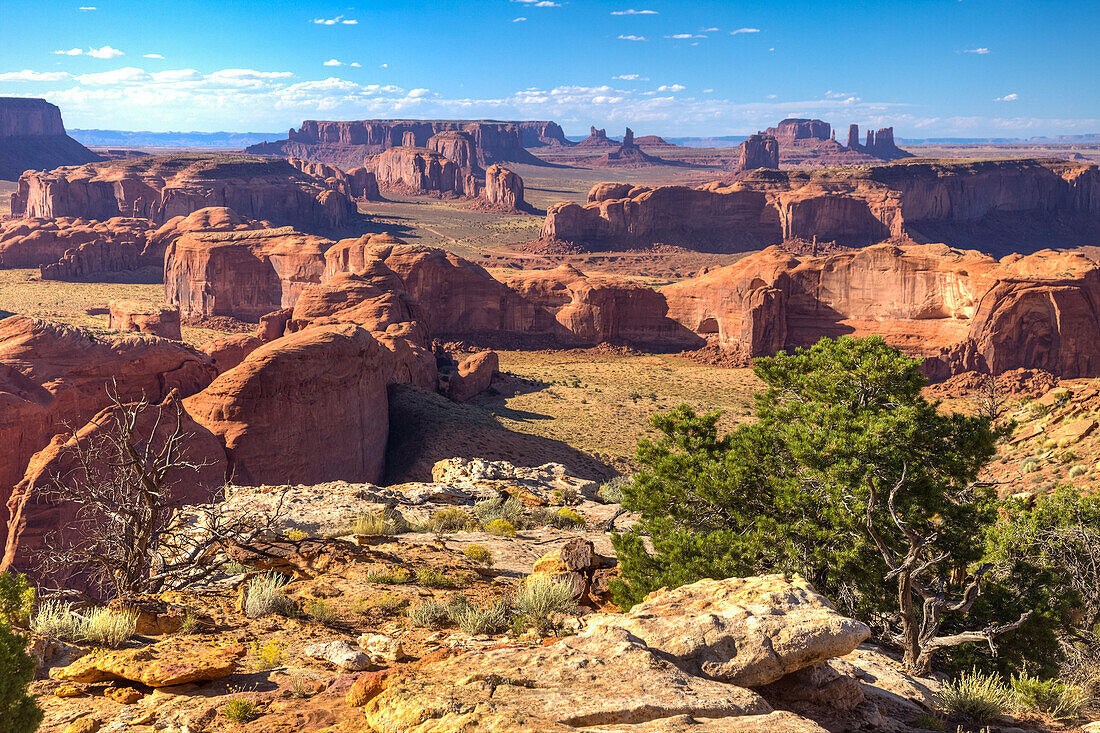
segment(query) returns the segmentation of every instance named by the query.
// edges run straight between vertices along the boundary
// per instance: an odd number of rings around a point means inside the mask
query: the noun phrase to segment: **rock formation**
[[[667,162],[647,154],[635,143],[633,132],[627,127],[622,142],[618,149],[610,152],[601,159],[592,164],[599,167],[643,167]]]
[[[956,246],[985,246],[1000,251],[1065,244],[1075,246],[1084,238],[1100,236],[1100,169],[1095,165],[1052,160],[1015,160],[1007,161],[905,161],[863,169],[826,171],[757,171],[729,185],[714,183],[694,188],[679,186],[616,188],[600,183],[598,188],[622,197],[592,200],[585,206],[565,202],[550,207],[539,237],[576,243],[594,250],[643,248],[658,244],[674,244],[701,251],[730,252],[758,249],[788,239],[816,240],[858,246],[891,238],[910,237],[918,241],[943,241]]]
[[[427,140],[427,148],[442,155],[457,164],[464,172],[473,171],[479,168],[476,147],[472,137],[464,131],[450,130],[437,133]]]
[[[251,157],[183,154],[107,162],[43,172],[31,171],[20,177],[11,205],[13,216],[50,218],[73,217],[104,220],[120,216],[147,218],[159,224],[206,207],[229,207],[245,217],[307,228],[333,229],[343,226],[355,210],[344,194],[326,187],[325,182],[299,171],[283,160],[258,160]]]
[[[494,164],[485,170],[485,184],[481,196],[491,204],[498,205],[509,210],[521,210],[525,208],[523,179],[509,169]]]
[[[882,128],[876,131],[868,129],[865,145],[859,145],[859,129],[857,124],[851,124],[849,130],[847,147],[850,151],[861,152],[881,160],[894,160],[913,156],[895,145],[892,127]]]
[[[552,121],[518,121],[513,123],[520,129],[524,147],[528,148],[549,146],[554,147],[564,147],[574,144],[566,138],[562,129],[558,124]]]
[[[740,145],[739,159],[736,171],[746,171],[764,168],[779,170],[779,144],[775,137],[767,134],[758,133],[751,136]]]
[[[472,186],[466,171],[454,161],[440,153],[426,148],[404,147],[399,146],[390,148],[369,160],[368,166],[373,171],[382,190],[407,194],[422,195],[431,193],[457,196],[476,195],[476,186]]]
[[[131,299],[109,301],[109,329],[121,331],[133,331],[175,340],[181,340],[180,312],[178,308]]]
[[[12,97],[0,97],[0,179],[15,181],[27,170],[49,170],[59,166],[76,165],[98,161],[100,157],[67,135],[62,120],[59,108],[43,99]]]
[[[324,182],[325,187],[331,190],[336,190],[352,199],[359,200],[376,201],[381,199],[379,192],[378,185],[373,172],[364,167],[353,168],[346,173],[340,169],[321,163],[315,163],[291,157],[286,160],[295,168]]]
[[[462,402],[470,399],[488,388],[494,376],[499,371],[499,360],[497,354],[491,351],[482,351],[467,357],[457,364],[455,371],[447,376],[446,394],[453,399]]]
[[[598,129],[590,125],[590,133],[589,137],[581,141],[575,143],[574,147],[583,148],[613,148],[618,147],[618,143],[609,139],[606,134],[606,129]]]
[[[183,401],[192,418],[224,441],[230,460],[229,470],[235,481],[246,484],[311,483],[336,479],[377,482],[381,479],[388,426],[387,375],[383,365],[388,353],[366,330],[352,325],[313,328],[272,341],[251,352],[240,364],[217,377],[205,390]]]
[[[117,217],[104,221],[92,221],[67,217],[55,219],[15,219],[0,223],[0,267],[7,268],[41,267],[45,278],[71,280],[89,278],[98,272],[131,270],[160,262],[147,262],[141,256],[156,226],[147,220]],[[65,265],[58,265],[64,259]]]
[[[182,343],[143,335],[101,336],[76,328],[20,316],[12,316],[0,322],[0,503],[7,501],[12,487],[19,481],[31,456],[47,445],[53,436],[83,424],[109,403],[106,391],[109,385],[125,401],[142,397],[159,403],[175,388],[185,397],[206,387],[217,373],[207,357]],[[6,530],[0,529],[0,544],[4,541]]]
[[[457,131],[469,136],[476,151],[476,162],[482,166],[505,161],[536,163],[541,162],[524,149],[524,135],[517,123],[484,121],[369,120],[340,122],[307,120],[297,130],[291,129],[286,140],[252,145],[245,150],[248,154],[299,158],[349,168],[359,165],[365,157],[383,152],[394,147],[428,147],[428,140],[439,133]]]
[[[829,140],[831,136],[831,127],[829,123],[816,119],[787,118],[783,120],[775,127],[767,128],[765,134],[774,137],[782,145],[793,143],[798,140]]]
[[[1023,257],[1014,254],[999,261],[974,251],[956,250],[943,245],[903,245],[880,244],[854,252],[801,259],[775,247],[663,289],[671,317],[695,332],[751,356],[769,355],[780,349],[807,346],[824,336],[877,334],[909,354],[926,358],[926,370],[934,379],[969,370],[1004,371],[1021,367],[1041,369],[1066,378],[1100,375],[1100,346],[1094,336],[1100,325],[1100,266],[1080,255],[1046,251]]]

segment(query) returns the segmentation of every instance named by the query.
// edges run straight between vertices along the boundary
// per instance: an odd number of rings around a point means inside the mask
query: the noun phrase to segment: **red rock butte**
[[[8,97],[0,97],[0,180],[16,180],[27,170],[51,169],[64,165],[77,165],[97,161],[101,158],[67,135],[59,108],[43,99]]]

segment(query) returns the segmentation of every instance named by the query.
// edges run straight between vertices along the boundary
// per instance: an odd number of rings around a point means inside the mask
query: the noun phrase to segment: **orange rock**
[[[179,308],[155,304],[133,299],[109,301],[109,329],[121,331],[134,331],[176,340],[182,340]]]

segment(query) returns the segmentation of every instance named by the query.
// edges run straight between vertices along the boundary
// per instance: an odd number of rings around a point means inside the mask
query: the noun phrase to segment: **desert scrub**
[[[103,608],[96,608],[89,612],[82,620],[79,633],[82,641],[100,646],[113,648],[119,646],[132,637],[136,632],[138,614],[134,611]]]
[[[1088,473],[1088,467],[1082,464],[1078,464],[1070,468],[1068,473],[1069,477],[1073,478],[1077,478],[1082,476]]]
[[[12,733],[37,730],[43,716],[34,699],[27,691],[33,679],[36,665],[34,657],[26,652],[27,639],[13,630],[6,622],[0,622],[0,670],[4,670],[0,678],[0,730]]]
[[[497,519],[504,520],[515,526],[522,523],[524,518],[524,504],[514,497],[502,498],[498,497],[477,502],[474,506],[474,515],[481,524],[485,525]]]
[[[542,577],[528,579],[516,592],[513,602],[516,612],[541,633],[544,633],[553,627],[554,616],[575,613],[577,608],[571,584]]]
[[[399,567],[395,567],[379,573],[372,573],[367,576],[367,581],[378,584],[397,585],[409,583],[411,579],[411,574],[405,568]]]
[[[299,529],[292,529],[287,531],[283,534],[286,539],[294,542],[298,542],[307,538],[308,534],[304,531]]]
[[[1034,458],[1029,458],[1023,462],[1022,468],[1025,473],[1029,473],[1034,472],[1040,470],[1040,464],[1038,459]]]
[[[411,608],[407,612],[407,616],[409,620],[413,625],[423,627],[432,628],[440,626],[449,619],[448,609],[446,605],[433,600]]]
[[[484,530],[490,534],[499,536],[512,537],[516,536],[516,529],[514,525],[503,519],[495,519],[484,526]]]
[[[621,504],[623,500],[623,489],[632,483],[632,477],[620,475],[601,485],[597,491],[598,498],[605,503],[610,504]]]
[[[975,669],[970,672],[963,672],[956,679],[945,682],[941,687],[939,698],[939,706],[945,713],[962,715],[979,722],[989,722],[1001,715],[1013,706],[1013,693],[1002,681],[999,676],[993,673],[986,674]]]
[[[273,612],[286,615],[294,611],[294,602],[285,596],[282,588],[289,582],[287,577],[275,572],[269,572],[262,575],[254,577],[250,580],[247,590],[245,605],[245,615],[249,618],[258,618]]]
[[[1043,680],[1023,673],[1012,678],[1010,684],[1014,700],[1014,707],[1019,710],[1041,712],[1056,720],[1066,720],[1079,718],[1090,701],[1088,693],[1081,687],[1054,679]]]
[[[249,722],[258,716],[258,709],[256,704],[252,701],[241,698],[234,698],[225,703],[222,708],[222,714],[232,722],[241,723]]]
[[[437,510],[424,524],[423,528],[427,531],[443,534],[459,532],[467,528],[470,522],[470,515],[458,508]]]
[[[483,545],[474,543],[467,546],[464,550],[464,555],[471,560],[487,567],[492,567],[495,560],[491,551]]]
[[[335,608],[325,600],[320,598],[316,599],[312,599],[305,604],[304,612],[316,621],[324,625],[332,625],[337,619],[337,612]]]
[[[507,603],[502,599],[483,609],[468,605],[454,613],[453,620],[462,631],[472,636],[495,634],[501,633],[508,627],[509,613],[509,608]]]
[[[583,528],[587,525],[584,517],[576,511],[569,508],[561,508],[556,513],[555,522],[555,526],[565,529],[575,528]]]
[[[270,640],[261,645],[259,642],[253,642],[250,648],[250,652],[255,659],[254,665],[256,670],[261,671],[266,671],[274,669],[282,665],[283,659],[283,648],[281,644],[274,640]]]
[[[457,584],[455,580],[447,576],[444,572],[434,568],[426,567],[421,567],[416,570],[416,575],[417,583],[425,587],[438,588],[448,588],[455,587]]]
[[[190,609],[186,613],[183,621],[178,632],[182,634],[190,634],[196,632],[200,626],[197,617]]]
[[[358,613],[367,614],[375,610],[388,615],[399,613],[405,609],[409,604],[408,600],[394,593],[385,592],[372,596],[361,598],[355,602],[354,608]]]
[[[35,633],[68,641],[77,641],[79,636],[80,621],[73,611],[73,604],[60,601],[48,601],[40,605],[31,622],[31,628]]]
[[[372,513],[360,512],[349,522],[349,533],[370,536],[392,535],[409,531],[410,527],[406,519],[397,510],[384,510]]]
[[[24,574],[17,574],[3,571],[0,575],[0,621],[16,626],[26,626],[29,622],[35,599],[35,590]]]

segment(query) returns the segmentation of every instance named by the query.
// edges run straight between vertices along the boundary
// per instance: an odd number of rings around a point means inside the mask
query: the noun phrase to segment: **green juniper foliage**
[[[7,623],[0,621],[0,733],[30,733],[36,730],[43,717],[43,713],[27,693],[28,686],[32,680],[35,668],[34,659],[25,651],[26,639],[15,632]]]
[[[612,537],[623,574],[613,587],[616,602],[628,608],[657,587],[678,586],[704,577],[717,578],[772,572],[799,572],[852,615],[867,619],[884,612],[897,618],[909,664],[916,669],[923,639],[915,639],[923,602],[916,589],[941,584],[947,598],[968,598],[965,588],[984,577],[977,564],[984,556],[983,534],[997,519],[993,488],[975,483],[979,470],[993,456],[997,433],[987,418],[944,413],[920,394],[925,383],[919,360],[911,359],[878,338],[842,338],[755,361],[754,372],[768,387],[755,398],[758,421],[719,437],[716,412],[700,415],[685,405],[652,419],[662,438],[640,443],[636,459],[644,467],[623,490],[624,506],[642,515],[635,529]],[[911,546],[910,537],[916,537],[927,567],[903,590],[887,562],[899,565]],[[954,620],[946,612],[931,631]],[[642,539],[649,535],[654,551],[648,553]]]

